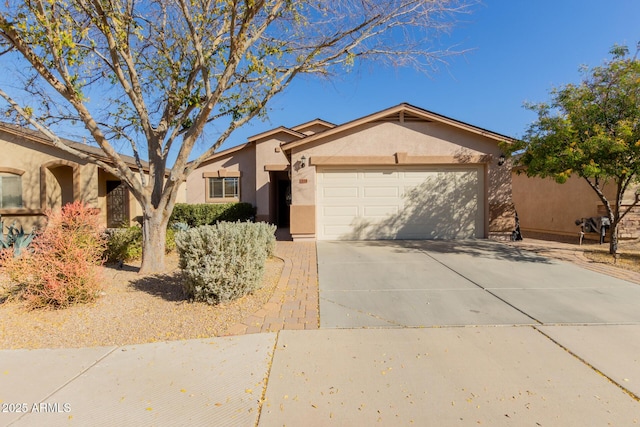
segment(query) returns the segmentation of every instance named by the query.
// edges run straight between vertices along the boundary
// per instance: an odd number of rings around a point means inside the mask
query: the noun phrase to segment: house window
[[[228,198],[239,198],[239,177],[209,177],[209,199]]]
[[[4,209],[9,208],[19,208],[23,207],[22,200],[22,180],[20,175],[9,173],[0,173],[0,208]]]

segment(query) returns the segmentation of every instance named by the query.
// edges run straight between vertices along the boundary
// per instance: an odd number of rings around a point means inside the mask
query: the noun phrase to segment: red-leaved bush
[[[21,256],[15,258],[6,252],[1,255],[1,263],[12,280],[18,285],[17,294],[24,300],[30,308],[63,308],[74,304],[91,302],[96,299],[101,288],[100,266],[102,262],[102,255],[106,246],[98,210],[88,207],[80,201],[65,205],[61,210],[46,212],[48,220],[46,228],[34,238],[29,251],[25,251]]]

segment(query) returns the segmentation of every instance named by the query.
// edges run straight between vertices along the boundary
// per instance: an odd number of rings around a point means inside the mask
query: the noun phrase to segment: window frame
[[[232,172],[222,170],[214,172],[206,172],[202,174],[205,181],[205,203],[218,203],[239,202],[241,193],[241,181],[240,172]],[[219,182],[222,187],[222,197],[214,195],[214,182]],[[233,194],[230,195],[226,193],[227,187],[231,181],[232,182],[235,190]]]
[[[239,198],[239,177],[208,177],[209,183],[209,191],[208,198],[212,199],[219,198]],[[227,194],[227,187],[229,184],[233,185],[234,189],[233,193],[231,195]],[[220,185],[221,195],[215,195],[216,184]]]
[[[24,173],[24,171],[12,168],[6,168],[0,167],[0,210],[5,211],[20,210],[24,209],[23,185],[23,181],[22,176]],[[18,187],[19,195],[19,204],[16,206],[4,206],[3,188],[2,179],[3,177],[8,178],[17,178]]]

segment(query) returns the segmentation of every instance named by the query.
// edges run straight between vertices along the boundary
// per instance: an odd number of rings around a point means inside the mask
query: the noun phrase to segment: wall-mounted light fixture
[[[306,166],[306,160],[307,160],[305,156],[303,155],[300,159],[300,167],[303,168]]]
[[[503,154],[502,153],[499,157],[498,161],[498,165],[500,166],[504,165],[504,164],[506,160],[506,156]]]

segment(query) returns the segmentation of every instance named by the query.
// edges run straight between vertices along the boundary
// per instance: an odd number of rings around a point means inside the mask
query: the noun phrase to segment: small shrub
[[[183,287],[187,295],[194,300],[215,304],[232,300],[252,292],[260,286],[266,260],[271,249],[271,238],[275,243],[275,227],[264,224],[222,222],[215,225],[205,225],[177,233],[176,240],[184,282]]]
[[[256,208],[249,203],[229,203],[222,211],[216,221],[233,222],[239,222],[254,221],[256,212]]]
[[[13,256],[19,256],[23,250],[29,249],[28,248],[36,234],[33,232],[26,234],[22,226],[18,228],[15,221],[7,227],[7,235],[3,234],[4,228],[3,223],[0,219],[0,249],[6,249],[13,248]]]
[[[267,252],[267,256],[270,257],[274,255],[275,250],[276,246],[276,242],[275,233],[277,229],[275,225],[263,222],[259,222],[252,225],[256,231],[256,237],[257,241],[264,245]]]
[[[165,253],[169,253],[175,250],[176,249],[175,236],[177,232],[178,231],[171,227],[170,226],[167,230],[166,234],[165,245]]]
[[[110,229],[105,232],[107,243],[105,252],[103,256],[108,263],[137,260],[142,257],[142,228],[139,226],[131,226],[133,227],[118,229]],[[165,246],[165,252],[169,253],[176,249],[174,237],[176,232],[171,226],[167,230]]]
[[[47,212],[47,225],[43,232],[35,237],[31,246],[32,250],[25,252],[20,257],[11,257],[4,251],[1,261],[12,281],[17,284],[17,295],[26,301],[29,308],[62,308],[78,303],[92,302],[97,298],[101,285],[100,271],[98,267],[101,263],[105,244],[100,224],[99,210],[86,207],[80,202],[64,205],[61,210],[54,212]]]
[[[191,227],[197,227],[203,225],[212,225],[218,222],[224,221],[228,222],[245,221],[253,221],[257,209],[249,203],[200,204],[180,204],[175,204],[169,223],[184,223]]]
[[[140,226],[133,226],[128,228],[109,229],[105,233],[107,242],[104,257],[107,262],[128,261],[141,258],[142,252],[142,231]]]

